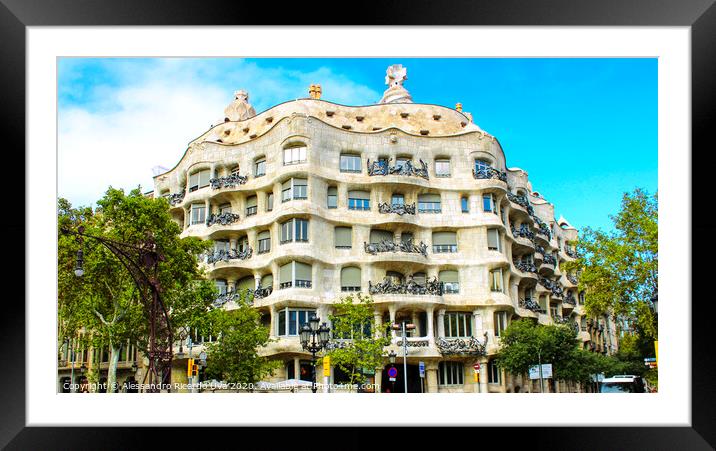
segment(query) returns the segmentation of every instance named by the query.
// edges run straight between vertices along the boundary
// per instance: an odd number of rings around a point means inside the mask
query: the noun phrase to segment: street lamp
[[[388,355],[391,364],[394,364],[397,356],[397,354],[394,350],[390,350],[389,354]]]
[[[312,353],[312,392],[317,393],[316,372],[316,354],[327,347],[329,339],[330,328],[323,322],[319,328],[320,319],[314,314],[310,318],[308,323],[304,323],[300,332],[300,341],[303,349]]]
[[[84,273],[83,264],[83,251],[81,247],[77,252],[76,266],[74,272],[77,277],[82,277]]]
[[[406,321],[402,321],[401,324],[394,323],[392,326],[392,330],[401,330],[402,335],[403,351],[403,356],[404,376],[403,374],[404,382],[404,392],[407,393],[408,392],[407,383],[407,339],[406,330],[415,330],[415,325],[411,323],[407,323]]]

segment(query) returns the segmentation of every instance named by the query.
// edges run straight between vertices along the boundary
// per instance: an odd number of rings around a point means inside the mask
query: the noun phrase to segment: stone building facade
[[[408,391],[421,391],[417,364],[424,361],[426,374],[422,390],[429,392],[485,392],[534,391],[536,384],[503,373],[491,362],[500,345],[500,333],[512,320],[527,317],[542,323],[569,322],[586,348],[613,351],[617,344],[608,322],[587,321],[575,275],[560,272],[560,263],[574,259],[573,245],[578,233],[564,218],[554,219],[554,207],[534,190],[524,170],[508,167],[503,149],[495,137],[480,129],[459,103],[455,108],[413,102],[404,85],[406,71],[398,65],[387,70],[385,96],[375,105],[353,107],[322,101],[320,85],[311,85],[308,98],[282,103],[256,115],[245,91],[238,91],[221,122],[193,141],[175,167],[155,177],[154,195],[168,198],[174,219],[183,227],[182,235],[214,240],[215,250],[206,260],[206,270],[223,294],[215,304],[231,310],[237,289],[255,290],[254,307],[260,311],[275,340],[264,352],[285,363],[272,380],[304,378],[311,355],[301,349],[298,334],[302,323],[313,313],[326,322],[336,299],[356,291],[373,295],[376,321],[381,324],[409,321],[417,326],[408,339]],[[403,391],[401,384],[389,384],[385,372],[379,369],[369,378],[384,390]],[[396,335],[386,353],[394,349],[402,373],[402,339]],[[184,360],[178,359],[175,375],[181,377]],[[333,367],[330,380],[340,382],[341,376]],[[479,384],[473,378],[475,363],[479,363]],[[196,346],[212,338],[194,336]]]

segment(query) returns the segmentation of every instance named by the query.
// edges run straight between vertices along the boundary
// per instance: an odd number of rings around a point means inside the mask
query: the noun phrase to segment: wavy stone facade
[[[462,111],[435,105],[408,103],[387,103],[358,107],[339,105],[318,99],[320,92],[311,98],[287,102],[238,122],[227,119],[192,142],[176,167],[155,178],[155,194],[170,198],[174,219],[183,226],[183,235],[215,240],[218,249],[205,262],[207,273],[226,294],[215,303],[229,309],[235,306],[231,292],[240,288],[259,289],[253,303],[278,341],[267,348],[267,354],[286,363],[272,380],[300,378],[311,355],[302,351],[297,334],[305,311],[313,311],[326,322],[334,301],[356,290],[373,296],[378,324],[408,320],[418,326],[408,341],[409,391],[418,386],[417,363],[426,362],[426,392],[500,392],[534,388],[526,381],[503,374],[490,362],[500,345],[499,332],[513,319],[530,316],[541,323],[570,322],[585,346],[605,346],[608,333],[587,325],[574,277],[560,272],[559,263],[574,258],[571,246],[578,234],[564,219],[555,220],[553,206],[533,191],[525,171],[507,166],[504,152],[497,139],[481,130]],[[402,348],[396,336],[393,345],[402,374]],[[391,386],[379,369],[372,378],[384,387]],[[473,363],[481,363],[479,385],[473,380]],[[331,379],[338,382],[341,376],[333,369]]]

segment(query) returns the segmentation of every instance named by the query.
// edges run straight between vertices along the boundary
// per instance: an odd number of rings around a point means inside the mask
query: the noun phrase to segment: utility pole
[[[541,359],[541,351],[542,350],[538,349],[538,359],[539,369],[540,383],[541,393],[544,393],[543,377]]]

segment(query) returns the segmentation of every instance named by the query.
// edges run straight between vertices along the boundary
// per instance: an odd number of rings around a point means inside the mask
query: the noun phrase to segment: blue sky
[[[384,90],[385,67],[401,63],[409,70],[405,85],[416,103],[431,103],[453,107],[458,102],[473,115],[475,123],[498,138],[505,151],[508,167],[520,167],[529,173],[533,188],[554,204],[557,218],[561,214],[576,227],[612,228],[608,215],[618,212],[622,193],[640,186],[653,193],[657,188],[657,59],[513,59],[426,59],[404,58],[378,59],[248,59],[226,58],[166,59],[62,58],[58,69],[59,195],[80,206],[94,203],[110,185],[130,189],[140,184],[145,192],[152,189],[152,168],[156,166],[173,167],[186,149],[186,144],[219,121],[235,90],[246,89],[257,113],[286,100],[306,97],[309,84],[321,83],[325,100],[352,105],[376,104]]]

